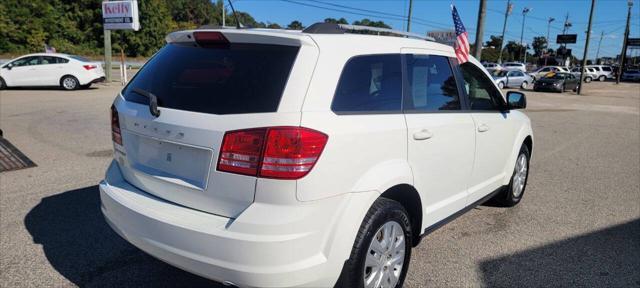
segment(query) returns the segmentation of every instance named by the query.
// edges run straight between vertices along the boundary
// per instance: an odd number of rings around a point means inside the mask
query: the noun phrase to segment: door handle
[[[423,129],[413,134],[413,138],[416,140],[424,140],[429,139],[433,137],[433,133],[426,129]]]
[[[477,129],[479,133],[480,132],[485,132],[489,130],[490,128],[489,126],[485,124],[480,124],[482,125],[479,125]]]

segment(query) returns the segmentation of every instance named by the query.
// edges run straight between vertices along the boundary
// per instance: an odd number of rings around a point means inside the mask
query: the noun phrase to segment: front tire
[[[525,82],[522,82],[521,87],[521,89],[527,89],[528,85],[527,81],[523,81]]]
[[[79,85],[79,81],[73,76],[65,76],[61,79],[60,83],[62,88],[66,90],[74,90],[78,89]]]
[[[499,82],[498,85],[499,88],[502,89],[506,86],[505,85],[503,82]]]
[[[585,77],[584,82],[586,83],[590,83],[592,80],[592,78],[590,77]]]
[[[508,186],[500,193],[495,196],[493,200],[502,206],[509,207],[517,205],[521,200],[524,194],[526,188],[528,177],[530,157],[530,153],[529,149],[526,145],[522,145],[518,155],[512,176]]]
[[[345,263],[341,274],[335,287],[345,288],[350,287],[361,287],[372,288],[385,287],[398,288],[402,287],[408,268],[411,252],[412,232],[408,214],[402,205],[396,201],[385,198],[378,198],[367,213],[360,227],[349,259]]]
[[[0,77],[0,90],[3,90],[7,88],[5,87],[7,87],[5,82],[3,78]]]

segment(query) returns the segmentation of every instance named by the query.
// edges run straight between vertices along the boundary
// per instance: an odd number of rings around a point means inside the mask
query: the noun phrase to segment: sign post
[[[137,0],[128,0],[126,1],[108,1],[102,2],[102,9],[105,49],[105,61],[106,69],[105,73],[109,83],[111,79],[111,30],[132,30],[136,31],[140,29]],[[126,69],[124,58],[124,54],[122,46],[124,42],[122,38],[121,51],[121,81],[123,85],[127,82]]]

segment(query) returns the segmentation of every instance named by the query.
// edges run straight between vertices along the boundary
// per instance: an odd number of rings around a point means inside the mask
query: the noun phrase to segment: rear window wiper
[[[146,97],[149,98],[149,110],[152,115],[159,118],[160,112],[158,109],[158,100],[157,96],[152,93],[142,89],[138,88],[134,88],[133,87],[132,92]]]

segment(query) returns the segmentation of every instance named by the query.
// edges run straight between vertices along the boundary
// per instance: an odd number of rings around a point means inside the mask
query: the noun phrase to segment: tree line
[[[103,0],[1,0],[0,5],[0,54],[23,54],[43,51],[45,44],[54,47],[58,52],[85,55],[101,55],[104,49],[101,4]],[[173,31],[196,28],[203,25],[222,25],[222,6],[227,3],[220,0],[214,2],[207,0],[138,0],[141,29],[138,31],[112,30],[112,47],[115,53],[123,49],[127,57],[148,57],[164,45],[164,39],[167,34]],[[277,23],[256,21],[248,12],[237,11],[238,20],[246,27],[302,30],[306,27],[301,21],[295,20],[283,27]],[[382,21],[363,19],[352,22],[352,24],[387,28],[392,28]],[[225,20],[226,26],[236,26],[236,19],[227,7]],[[348,24],[346,19],[327,18],[324,22]]]

